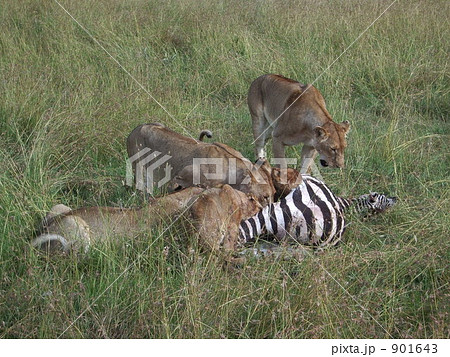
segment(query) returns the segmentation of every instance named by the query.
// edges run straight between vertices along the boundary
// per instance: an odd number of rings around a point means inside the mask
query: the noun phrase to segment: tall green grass
[[[324,73],[327,68],[388,5],[391,1],[220,1],[62,1],[63,6],[171,113],[171,117],[147,95],[54,1],[3,1],[0,5],[0,99],[0,337],[41,338],[123,338],[448,338],[449,188],[449,3],[445,1],[398,1]],[[164,225],[129,242],[94,247],[84,259],[65,257],[46,258],[29,249],[29,241],[43,214],[56,202],[75,206],[102,204],[131,206],[141,201],[121,184],[125,175],[125,138],[137,124],[159,121],[181,133],[186,130],[195,137],[202,128],[212,129],[216,140],[231,145],[253,159],[251,125],[245,99],[251,80],[264,73],[278,73],[308,84],[315,80],[335,121],[350,120],[352,125],[346,157],[346,167],[343,171],[320,170],[327,183],[339,194],[351,196],[374,190],[397,195],[400,201],[392,211],[368,221],[353,220],[342,245],[301,261],[253,260],[237,271],[225,271],[215,257],[196,249],[185,249],[187,236],[179,227]],[[289,155],[299,158],[299,148],[289,148]]]

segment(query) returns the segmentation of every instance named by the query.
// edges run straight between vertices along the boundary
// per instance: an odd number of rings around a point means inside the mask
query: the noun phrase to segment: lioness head
[[[244,192],[252,195],[264,206],[273,202],[274,195],[276,191],[271,176],[272,168],[266,159],[258,159],[256,163],[253,166],[246,158],[248,171],[242,173],[247,176],[244,178],[237,178],[242,183],[237,188]]]
[[[350,129],[350,125],[349,121],[345,121],[339,124],[330,121],[321,126],[317,126],[314,130],[314,146],[320,155],[320,162],[322,166],[327,167],[344,168],[344,150],[347,146],[346,135]]]
[[[221,248],[227,251],[233,251],[236,247],[239,234],[239,225],[241,220],[249,218],[258,212],[262,207],[253,195],[247,194],[233,188],[227,184],[220,188],[211,188],[202,193],[196,200],[190,210],[191,217],[198,231],[200,239],[200,243],[203,247],[216,252]]]
[[[276,191],[275,193],[274,200],[275,202],[285,197],[294,189],[300,184],[302,183],[302,178],[300,172],[292,168],[282,169],[273,166],[271,176],[272,174],[272,180]]]

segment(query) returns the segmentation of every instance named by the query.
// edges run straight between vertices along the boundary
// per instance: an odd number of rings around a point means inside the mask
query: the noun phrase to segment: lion
[[[181,218],[179,222],[188,228],[188,232],[198,239],[198,244],[203,251],[211,252],[220,258],[225,263],[236,263],[235,259],[238,248],[239,226],[242,220],[248,219],[259,211],[263,207],[253,196],[234,189],[229,185],[225,184],[220,187],[206,189],[198,187],[190,187],[156,199],[141,208],[93,207],[85,207],[73,210],[62,204],[55,205],[44,219],[38,236],[32,240],[31,245],[50,254],[58,252],[82,256],[88,252],[91,247],[103,242],[114,240],[118,238],[130,240],[142,233],[150,231],[154,225],[164,222],[174,222],[174,216]],[[240,262],[243,258],[237,258]]]
[[[272,180],[275,188],[275,192],[274,201],[276,202],[285,197],[302,182],[302,177],[299,171],[295,169],[291,168],[281,169],[273,166],[272,171]]]
[[[84,207],[73,210],[62,204],[55,205],[43,220],[37,237],[32,239],[31,246],[52,253],[59,252],[66,253],[73,253],[81,255],[87,252],[91,246],[107,240],[113,237],[131,239],[143,232],[149,231],[152,227],[165,221],[170,221],[174,216],[191,206],[193,201],[204,189],[199,187],[191,187],[157,198],[140,208],[125,208],[96,206],[92,207]]]
[[[193,233],[197,234],[199,246],[207,251],[211,252],[223,259],[227,263],[237,264],[244,261],[236,257],[239,248],[239,226],[242,220],[249,218],[258,212],[263,207],[253,197],[233,188],[226,184],[221,187],[216,187],[208,189],[201,193],[196,199],[186,216],[187,222],[193,229]]]
[[[206,188],[227,184],[245,193],[253,194],[258,201],[263,204],[271,203],[275,192],[271,177],[271,168],[265,159],[254,165],[239,152],[225,144],[217,143],[207,143],[192,139],[175,132],[159,123],[138,125],[130,134],[127,139],[127,150],[135,175],[135,182],[137,187],[143,174],[143,165],[149,166],[152,158],[162,154],[164,163],[158,165],[152,164],[146,171],[148,180],[147,187],[157,183],[162,186],[168,182],[169,191],[178,188],[200,185]],[[146,152],[151,154],[144,158]],[[143,159],[138,158],[141,154]]]
[[[339,124],[334,122],[326,108],[324,99],[318,89],[311,85],[304,85],[296,81],[274,74],[267,74],[259,77],[252,82],[248,94],[248,105],[252,119],[253,133],[255,141],[255,153],[256,157],[266,158],[264,147],[271,133],[273,142],[273,157],[280,159],[281,163],[285,158],[285,146],[291,146],[303,143],[301,154],[301,173],[306,173],[315,156],[319,153],[321,165],[325,167],[344,168],[344,150],[347,145],[346,136],[350,128],[349,120]]]

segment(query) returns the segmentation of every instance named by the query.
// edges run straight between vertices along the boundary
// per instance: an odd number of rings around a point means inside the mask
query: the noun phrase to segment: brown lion
[[[262,207],[253,197],[233,188],[229,185],[223,185],[221,188],[217,187],[206,190],[198,196],[189,211],[186,222],[193,228],[193,232],[197,234],[200,247],[217,255],[224,259],[226,262],[235,263],[240,262],[234,256],[238,248],[239,226],[241,221],[246,219],[257,213]]]
[[[181,213],[192,205],[195,199],[205,189],[197,187],[191,187],[171,194],[154,199],[143,207],[137,208],[104,207],[100,206],[78,208],[74,210],[62,204],[55,205],[43,220],[37,236],[31,242],[31,246],[50,253],[58,252],[79,254],[87,252],[91,246],[112,239],[119,238],[132,239],[141,233],[150,231],[155,225],[172,220],[175,215]]]
[[[71,253],[82,255],[99,243],[121,239],[132,240],[142,233],[148,232],[157,224],[171,222],[168,227],[178,219],[198,241],[198,245],[204,250],[212,253],[231,263],[237,262],[234,258],[238,245],[239,225],[242,220],[249,218],[258,212],[262,207],[252,196],[234,189],[228,185],[206,189],[197,187],[190,187],[174,193],[155,199],[141,208],[96,207],[85,207],[73,210],[62,204],[55,205],[44,219],[38,235],[31,242],[32,246],[51,254],[59,252],[67,254]]]
[[[264,160],[254,164],[244,157],[241,153],[227,145],[220,143],[207,143],[184,136],[158,123],[139,125],[130,134],[127,139],[127,150],[129,158],[133,158],[132,166],[135,173],[136,186],[141,175],[137,173],[147,159],[143,161],[136,161],[135,158],[149,150],[153,153],[164,154],[168,158],[167,162],[154,170],[154,176],[146,184],[156,184],[166,177],[170,177],[169,187],[189,187],[195,185],[200,185],[207,188],[229,184],[240,191],[251,194],[262,204],[267,204],[273,201],[275,190],[271,178],[271,166]]]
[[[304,85],[298,82],[279,75],[268,74],[259,77],[251,84],[248,95],[248,104],[252,120],[255,143],[255,151],[256,157],[266,157],[264,147],[271,133],[273,141],[273,158],[285,159],[285,146],[291,146],[303,143],[301,154],[301,173],[305,173],[318,151],[320,155],[320,162],[323,167],[344,168],[344,150],[347,145],[346,136],[351,125],[347,120],[339,124],[334,122],[326,108],[324,99],[319,91],[313,85]]]

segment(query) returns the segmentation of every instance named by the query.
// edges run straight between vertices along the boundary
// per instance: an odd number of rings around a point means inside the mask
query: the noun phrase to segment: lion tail
[[[69,252],[71,245],[67,240],[67,239],[62,236],[57,234],[52,234],[46,233],[40,235],[32,240],[31,243],[32,247],[43,250],[49,252],[53,250],[58,250],[64,252]]]
[[[211,131],[209,130],[202,130],[200,133],[199,137],[199,141],[203,141],[203,137],[205,136],[209,138],[212,138],[212,134],[213,135]]]

